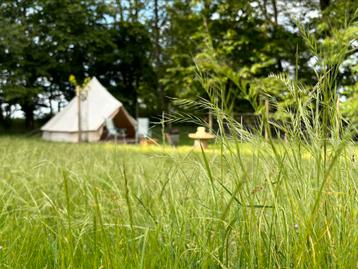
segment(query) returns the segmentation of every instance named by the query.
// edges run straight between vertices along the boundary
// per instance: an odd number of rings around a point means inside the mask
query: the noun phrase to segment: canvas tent
[[[106,137],[105,123],[106,119],[111,118],[116,126],[117,128],[126,128],[128,138],[135,138],[136,122],[134,118],[125,110],[124,106],[105,89],[95,77],[86,85],[82,93],[81,102],[81,133],[82,141],[94,142]],[[78,142],[79,138],[78,119],[78,98],[76,95],[69,103],[66,107],[47,122],[41,129],[43,139],[53,141]]]

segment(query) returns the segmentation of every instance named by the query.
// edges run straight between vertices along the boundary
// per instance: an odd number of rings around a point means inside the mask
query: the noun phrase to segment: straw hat
[[[196,133],[191,133],[187,136],[189,136],[189,138],[196,139],[200,139],[204,140],[207,139],[211,139],[215,138],[215,135],[212,134],[205,131],[205,127],[197,127],[197,129]]]

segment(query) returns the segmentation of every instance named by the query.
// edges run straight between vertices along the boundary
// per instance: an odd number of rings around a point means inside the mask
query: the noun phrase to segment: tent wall
[[[45,140],[61,142],[65,142],[76,143],[78,142],[78,133],[74,132],[52,132],[44,131],[41,137]],[[82,134],[83,140],[83,141],[92,142],[99,141],[101,137],[102,131],[102,127],[100,130],[91,132],[86,132]]]

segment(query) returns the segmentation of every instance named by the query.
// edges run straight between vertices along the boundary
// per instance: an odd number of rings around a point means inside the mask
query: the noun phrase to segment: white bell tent
[[[125,128],[127,133],[128,138],[135,138],[136,128],[136,120],[125,110],[124,106],[105,89],[95,77],[85,87],[81,95],[81,140],[84,141],[91,142],[98,141],[106,136],[105,131],[105,125],[106,119],[112,119],[116,127],[121,128]],[[41,129],[43,139],[52,141],[79,142],[78,111],[78,98],[76,95],[69,103],[66,107],[47,122]]]

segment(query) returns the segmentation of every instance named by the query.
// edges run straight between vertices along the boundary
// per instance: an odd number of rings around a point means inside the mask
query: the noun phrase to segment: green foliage
[[[28,127],[33,127],[34,111],[42,106],[47,105],[46,98],[50,101],[54,100],[69,99],[74,95],[74,88],[68,81],[69,74],[73,74],[80,81],[89,76],[97,76],[115,95],[120,96],[125,104],[130,104],[130,108],[135,106],[139,90],[144,88],[148,92],[156,78],[151,69],[149,58],[151,46],[147,31],[142,24],[136,22],[106,23],[110,5],[100,4],[96,1],[66,1],[50,0],[28,1],[22,0],[17,2],[11,1],[6,1],[0,5],[0,31],[5,35],[0,41],[1,57],[0,71],[2,85],[0,91],[1,103],[14,104],[19,104],[25,113]]]
[[[347,0],[333,1],[321,1],[321,11],[317,1],[291,1],[287,3],[278,0],[266,1],[198,0],[174,1],[152,0],[95,1],[25,0],[14,1],[4,0],[0,7],[0,113],[2,122],[4,110],[19,105],[24,112],[30,126],[35,112],[55,101],[69,100],[74,94],[74,88],[68,81],[69,74],[74,74],[79,81],[95,76],[134,113],[137,109],[147,115],[160,115],[162,110],[171,110],[172,98],[210,98],[196,78],[197,66],[210,77],[215,75],[235,99],[233,109],[240,113],[261,113],[264,98],[268,97],[283,103],[288,94],[274,78],[267,78],[271,73],[286,73],[291,77],[299,78],[301,85],[316,83],[319,76],[310,67],[319,61],[323,66],[315,66],[316,70],[322,70],[346,59],[337,71],[335,90],[339,96],[351,97],[351,87],[358,81],[354,69],[356,63],[357,3]],[[344,55],[335,53],[342,43],[347,45]],[[306,43],[299,36],[299,29],[303,34],[307,28]],[[214,66],[210,58],[214,58],[218,65]],[[271,113],[280,109],[273,106]],[[328,61],[323,64],[322,57]],[[317,52],[312,55],[309,50]],[[137,106],[138,99],[142,105]],[[297,19],[301,26],[297,27]]]
[[[91,76],[95,76],[117,97],[126,105],[131,113],[135,114],[135,111],[138,97],[142,98],[148,105],[157,103],[152,101],[155,95],[156,76],[150,63],[150,54],[153,47],[146,28],[141,24],[137,22],[116,22],[111,28],[107,30],[107,35],[101,37],[103,44],[99,47],[94,45],[90,49],[89,68],[88,72]]]
[[[195,82],[195,73],[198,66],[203,74],[214,74],[215,79],[221,79],[221,83],[226,84],[226,88],[231,88],[232,95],[236,98],[235,107],[237,112],[252,112],[256,110],[253,106],[263,106],[259,96],[265,87],[267,95],[271,95],[278,99],[284,98],[280,85],[275,84],[273,79],[267,77],[271,72],[289,71],[283,69],[283,62],[289,67],[296,64],[296,54],[297,46],[305,47],[296,34],[277,24],[272,22],[270,18],[263,19],[260,12],[252,7],[253,3],[249,1],[204,1],[202,9],[194,10],[188,1],[185,7],[188,19],[192,19],[191,23],[198,25],[195,32],[191,32],[185,28],[186,32],[174,37],[181,37],[183,42],[187,42],[183,48],[186,56],[193,55],[194,61],[173,61],[172,66],[168,70],[167,78],[161,80],[170,92],[170,87],[181,88],[175,95],[181,98],[194,98],[203,97],[208,98],[200,83]],[[310,77],[312,73],[307,67],[308,55],[300,52],[299,56],[300,66],[300,75],[304,77]],[[180,18],[173,16],[172,26],[181,23]],[[180,57],[182,52],[176,51],[173,56],[174,60]],[[248,99],[254,100],[256,104],[249,105]],[[197,44],[189,44],[192,39]]]

